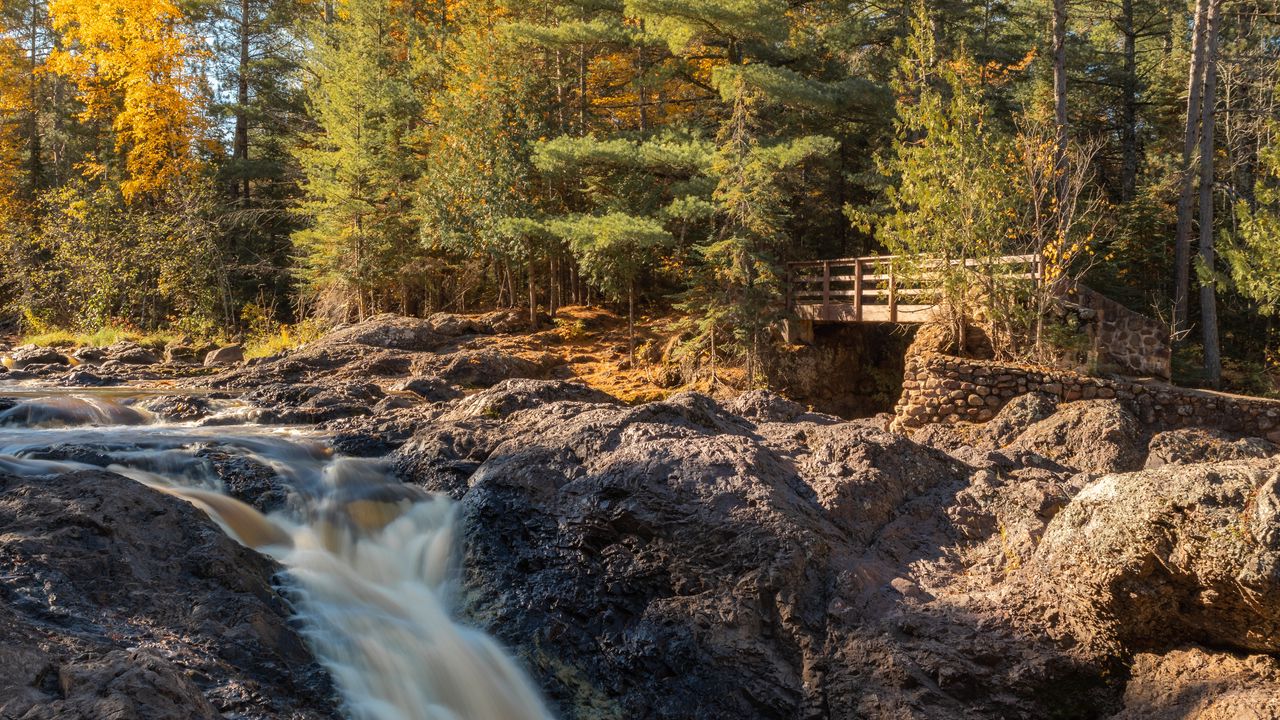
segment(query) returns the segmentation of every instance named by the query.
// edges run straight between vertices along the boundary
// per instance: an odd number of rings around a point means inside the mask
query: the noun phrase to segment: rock
[[[413,393],[425,400],[432,402],[441,402],[455,399],[462,396],[462,392],[441,378],[433,376],[415,376],[398,383],[394,389],[398,391]]]
[[[1034,634],[1019,635],[994,603],[986,607],[948,591],[949,576],[964,577],[962,569],[944,570],[965,539],[946,510],[969,481],[969,468],[943,455],[863,423],[745,422],[705,396],[687,393],[637,407],[552,397],[541,402],[505,412],[452,412],[424,422],[397,454],[397,472],[408,481],[460,498],[469,614],[512,646],[537,676],[560,718],[598,718],[603,707],[614,717],[672,718],[921,717],[931,718],[1043,716],[1064,705],[1095,713],[1114,700],[1100,668],[1081,664]],[[529,381],[508,381],[488,391],[495,399]],[[998,523],[990,523],[990,543],[999,544]],[[528,388],[548,391],[558,386],[541,382]]]
[[[99,363],[106,359],[107,353],[105,349],[100,347],[85,346],[77,349],[71,353],[70,357],[78,363],[83,364],[94,365]]]
[[[245,395],[243,400],[262,408],[256,420],[269,424],[312,424],[336,419],[371,414],[376,403],[385,396],[380,387],[373,383],[338,381],[325,384],[304,384],[292,385],[281,383],[264,386]]]
[[[805,412],[805,407],[768,390],[751,390],[738,395],[727,408],[732,412],[747,419],[760,421],[773,422],[793,420]]]
[[[1161,432],[1153,436],[1149,444],[1145,468],[1155,468],[1170,464],[1190,464],[1208,462],[1220,462],[1239,459],[1272,457],[1280,451],[1275,445],[1259,438],[1236,438],[1223,431],[1203,428],[1188,428]]]
[[[438,376],[451,384],[467,387],[490,387],[508,378],[535,378],[545,375],[544,371],[535,363],[507,353],[489,348],[475,349],[462,349],[449,354],[424,356],[414,365],[415,374]]]
[[[1053,415],[1032,425],[1016,437],[1008,446],[1012,450],[1034,452],[1061,464],[1081,471],[1098,473],[1130,471],[1140,468],[1144,462],[1146,441],[1140,422],[1116,400],[1089,400],[1062,404]]]
[[[105,349],[106,358],[127,365],[152,365],[160,362],[160,356],[154,351],[129,341],[122,341],[113,344]]]
[[[264,514],[279,511],[289,507],[292,494],[289,483],[270,467],[241,453],[229,452],[215,444],[197,451],[196,457],[208,463],[223,482],[227,494],[252,506]]]
[[[459,402],[448,414],[449,418],[501,417],[519,410],[535,408],[555,401],[567,401],[596,404],[618,404],[617,399],[580,383],[556,380],[508,379],[500,382],[488,389],[472,395]]]
[[[170,422],[190,422],[199,420],[211,414],[213,408],[208,399],[197,395],[172,395],[151,398],[142,403],[142,407],[151,412],[163,420]]]
[[[352,344],[399,350],[418,351],[434,350],[445,340],[429,320],[386,314],[382,314],[353,325],[338,328],[327,334],[318,342],[325,345]]]
[[[243,349],[238,345],[231,345],[214,350],[205,355],[203,365],[207,367],[216,366],[234,365],[243,362],[244,358]]]
[[[110,473],[96,471],[41,478],[0,477],[0,524],[6,532],[0,551],[0,683],[0,716],[38,720],[97,720],[110,717],[161,720],[232,717],[259,720],[287,717],[305,720],[340,717],[327,676],[290,625],[288,604],[273,590],[276,563],[232,541],[200,511],[185,502]]]
[[[1207,643],[1218,649],[1275,653],[1280,647],[1280,560],[1280,465],[1271,460],[1253,460],[1215,465],[1171,466],[1128,474],[1108,474],[1086,485],[1050,524],[1024,577],[1060,615],[1075,640],[1096,652],[1115,653],[1164,650],[1181,640]]]
[[[171,343],[164,348],[163,362],[170,365],[185,364],[202,364],[202,355],[207,354],[207,350],[203,354],[200,349],[190,345],[175,343]]]
[[[83,367],[77,367],[65,375],[62,380],[63,384],[74,387],[100,387],[112,385],[118,383],[113,379],[105,378]]]
[[[8,354],[12,362],[11,369],[16,370],[28,370],[38,366],[62,366],[71,365],[70,361],[59,349],[27,345],[16,348]]]
[[[981,432],[992,447],[1002,447],[1010,443],[1033,425],[1051,416],[1057,410],[1058,404],[1057,398],[1044,393],[1034,392],[1021,395],[1011,400],[989,421],[983,426]]]
[[[1271,720],[1280,717],[1280,663],[1270,655],[1241,655],[1212,651],[1193,645],[1178,648],[1162,654],[1143,652],[1134,658],[1123,699],[1124,707],[1112,720],[1168,720],[1176,718],[1194,718],[1198,720],[1234,720],[1249,718]]]

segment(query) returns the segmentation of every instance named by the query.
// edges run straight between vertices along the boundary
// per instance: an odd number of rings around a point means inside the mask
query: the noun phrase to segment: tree
[[[1192,47],[1189,70],[1186,119],[1183,141],[1180,187],[1175,244],[1174,290],[1173,295],[1174,302],[1172,328],[1176,337],[1186,329],[1190,276],[1190,247],[1195,152],[1199,143],[1199,131],[1201,115],[1201,95],[1204,83],[1206,56],[1205,48],[1207,44],[1205,34],[1210,0],[1197,0],[1192,35]]]
[[[574,253],[588,278],[614,300],[626,299],[628,310],[628,341],[629,359],[634,366],[635,359],[635,303],[638,282],[655,262],[659,251],[673,245],[673,236],[653,219],[632,216],[622,213],[611,213],[603,216],[583,216],[555,221],[551,226],[558,236],[567,238]]]
[[[300,274],[311,305],[336,318],[364,317],[383,308],[400,306],[407,300],[404,283],[416,256],[418,229],[413,217],[412,188],[421,171],[411,148],[414,121],[422,107],[413,87],[412,69],[407,53],[417,28],[412,8],[381,0],[345,0],[335,5],[334,22],[311,22],[312,54],[306,66],[314,80],[307,86],[308,106],[320,129],[306,137],[296,153],[305,176],[306,201],[301,206],[311,225],[293,235],[301,261]]]
[[[1256,206],[1252,208],[1247,200],[1239,200],[1236,207],[1240,217],[1240,225],[1232,240],[1222,248],[1222,254],[1230,273],[1233,286],[1241,295],[1257,304],[1260,314],[1267,318],[1269,326],[1273,318],[1280,314],[1280,145],[1273,136],[1260,154],[1260,178],[1256,191]]]
[[[61,47],[49,56],[48,66],[77,85],[84,108],[82,121],[109,121],[115,136],[115,148],[123,159],[124,178],[120,187],[127,202],[152,197],[200,172],[197,154],[204,140],[196,83],[188,63],[199,54],[194,43],[182,28],[185,18],[178,6],[166,0],[51,0],[49,9],[53,27],[62,34]],[[81,164],[87,176],[97,176],[109,171],[112,164],[110,157],[89,157]]]
[[[1216,284],[1212,279],[1216,266],[1213,194],[1214,180],[1215,116],[1220,0],[1209,0],[1206,19],[1205,37],[1204,80],[1201,103],[1200,158],[1201,169],[1199,215],[1199,246],[1200,262],[1208,281],[1202,281],[1200,290],[1201,320],[1204,351],[1204,368],[1207,380],[1211,386],[1218,387],[1221,383],[1222,368],[1217,311]]]

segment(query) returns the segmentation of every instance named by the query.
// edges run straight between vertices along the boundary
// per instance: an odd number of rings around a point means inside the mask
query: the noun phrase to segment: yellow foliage
[[[84,104],[83,120],[111,120],[117,148],[124,156],[128,178],[121,184],[124,197],[130,201],[165,188],[196,170],[195,152],[204,128],[196,102],[196,82],[187,62],[202,56],[195,41],[182,30],[183,12],[170,0],[50,0],[49,7],[52,24],[63,36],[62,46],[49,55],[48,68],[75,83]],[[87,174],[101,173],[100,163],[92,162],[81,168]]]

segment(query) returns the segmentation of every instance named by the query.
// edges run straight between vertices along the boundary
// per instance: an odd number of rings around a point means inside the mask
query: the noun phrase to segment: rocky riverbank
[[[464,615],[498,636],[522,660],[559,718],[1186,718],[1280,717],[1280,459],[1268,441],[1193,429],[1154,433],[1113,399],[1067,401],[1024,394],[984,424],[924,427],[907,436],[887,432],[882,420],[843,421],[760,391],[721,401],[693,392],[635,405],[573,380],[572,367],[512,340],[519,320],[499,313],[481,317],[379,318],[340,330],[296,352],[214,372],[139,366],[185,389],[205,388],[244,400],[235,417],[261,423],[318,425],[341,453],[387,458],[403,483],[456,498],[464,531]],[[334,712],[315,666],[289,626],[287,606],[271,587],[272,562],[227,540],[187,504],[116,476],[79,474],[35,479],[0,476],[0,678],[0,717],[104,717],[252,717],[326,717]],[[272,468],[217,454],[205,453],[233,495],[265,511],[287,506],[290,489]],[[206,425],[228,422],[218,397],[176,393],[140,405],[139,411]],[[133,377],[85,365],[33,371],[28,379],[68,385],[78,371],[125,383]]]

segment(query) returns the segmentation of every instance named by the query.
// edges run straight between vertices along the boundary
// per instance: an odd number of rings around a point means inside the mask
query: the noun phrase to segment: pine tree
[[[346,0],[335,5],[333,21],[315,20],[311,26],[312,53],[306,69],[314,79],[307,87],[308,106],[320,130],[306,137],[296,153],[302,167],[307,198],[301,208],[312,224],[294,235],[301,264],[300,273],[311,301],[325,300],[325,310],[339,318],[352,314],[362,318],[375,311],[399,306],[405,301],[404,284],[413,271],[419,232],[412,216],[412,186],[421,171],[412,149],[414,121],[420,111],[420,101],[414,89],[408,54],[417,27],[412,8],[382,0]]]

